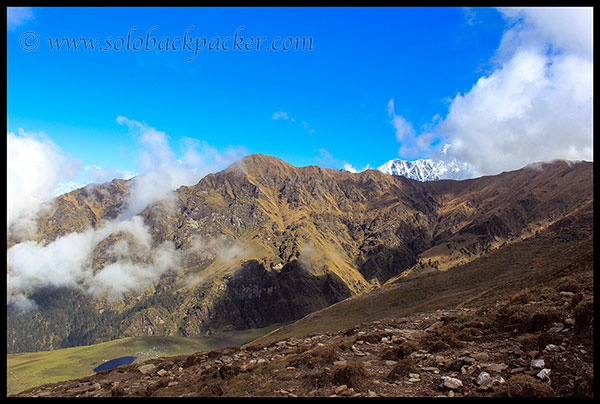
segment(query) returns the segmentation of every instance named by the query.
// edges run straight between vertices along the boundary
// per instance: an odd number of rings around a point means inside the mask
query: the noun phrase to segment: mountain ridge
[[[93,343],[124,336],[171,335],[203,335],[223,329],[259,328],[274,322],[289,322],[355,294],[367,292],[402,274],[445,270],[532,235],[578,209],[592,209],[592,163],[569,164],[560,162],[462,181],[420,182],[371,170],[357,174],[315,166],[295,167],[269,155],[250,155],[219,173],[209,174],[194,185],[180,187],[168,198],[146,207],[138,216],[148,229],[151,252],[169,242],[181,265],[160,275],[145,290],[125,293],[120,301],[111,302],[101,295],[92,299],[82,291],[33,291],[27,296],[49,302],[47,294],[57,301],[80,308],[86,315],[76,319],[59,312],[58,305],[9,316],[9,351],[14,352]],[[114,182],[77,190],[57,198],[51,211],[39,220],[37,240],[49,248],[70,229],[99,229],[126,209],[130,181]],[[107,236],[92,252],[93,275],[124,259],[114,253],[123,245],[134,245],[131,233],[123,232]],[[45,319],[44,333],[53,337],[41,337],[40,319]],[[131,257],[133,263],[153,258]],[[70,326],[60,330],[61,321]]]

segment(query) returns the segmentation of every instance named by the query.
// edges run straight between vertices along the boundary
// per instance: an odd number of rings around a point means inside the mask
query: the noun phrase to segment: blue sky
[[[122,117],[164,134],[175,158],[183,158],[192,138],[221,154],[230,149],[274,155],[298,166],[317,164],[337,168],[349,164],[356,169],[376,167],[393,158],[413,159],[435,156],[446,142],[454,145],[455,157],[472,164],[484,175],[542,159],[560,157],[561,150],[573,150],[566,158],[591,156],[591,114],[588,127],[573,129],[582,133],[573,145],[558,143],[550,150],[509,160],[518,145],[514,137],[494,134],[495,123],[506,115],[503,88],[526,87],[522,66],[550,66],[548,48],[571,50],[576,42],[570,35],[552,32],[556,16],[482,8],[256,8],[36,8],[8,11],[7,52],[7,132],[22,136],[43,132],[45,139],[79,162],[79,173],[71,178],[79,183],[90,182],[89,165],[135,173],[142,172],[140,134],[117,118]],[[314,48],[309,51],[202,51],[191,61],[193,51],[148,51],[50,50],[48,38],[62,37],[115,38],[128,36],[144,38],[149,28],[156,39],[180,37],[191,26],[190,36],[211,38],[232,36],[237,29],[243,37],[312,37]],[[506,140],[485,151],[485,145],[469,147],[463,145],[487,135]],[[22,49],[23,34],[33,31],[41,41],[35,51]],[[588,82],[576,83],[590,92],[580,101],[591,108],[591,73]],[[531,147],[545,142],[542,135],[531,132]],[[533,99],[549,98],[537,88],[531,90]],[[488,110],[477,112],[477,106],[498,99]],[[548,73],[542,70],[532,81],[541,82]],[[526,58],[530,49],[540,49],[532,60]],[[586,60],[588,49],[572,51]],[[493,166],[486,154],[499,156]],[[475,115],[482,115],[482,122],[470,122]],[[532,111],[529,117],[539,119],[538,111]],[[525,122],[523,132],[532,127]],[[481,155],[468,154],[481,149]],[[530,98],[520,104],[531,105]],[[555,110],[553,104],[543,111]],[[509,128],[515,127],[513,116]],[[536,38],[547,38],[542,44]]]
[[[278,156],[296,165],[316,164],[323,148],[336,159],[347,161],[357,167],[378,165],[398,156],[398,144],[386,110],[387,103],[393,98],[396,110],[417,128],[431,122],[436,114],[445,115],[451,98],[459,92],[468,91],[489,65],[489,60],[500,43],[505,24],[497,11],[489,9],[471,11],[458,8],[360,9],[297,8],[265,9],[236,9],[34,8],[30,19],[8,33],[8,131],[43,132],[66,152],[83,160],[83,165],[91,164],[137,171],[135,159],[122,158],[135,149],[135,143],[125,128],[115,123],[118,116],[138,120],[167,133],[174,151],[179,152],[178,139],[185,136],[200,139],[219,149],[229,146],[242,146],[250,153],[259,152]],[[193,51],[49,51],[47,37],[124,37],[135,25],[134,36],[143,36],[151,26],[158,27],[151,33],[158,38],[181,36],[189,26],[196,27],[189,33],[210,38],[231,36],[239,26],[247,36],[282,37],[313,37],[313,51],[206,51],[190,62]],[[25,30],[36,32],[42,40],[36,51],[27,52],[20,47],[19,38]],[[277,111],[285,112],[296,121],[271,119]],[[413,159],[428,154],[425,149],[417,156],[399,156]]]

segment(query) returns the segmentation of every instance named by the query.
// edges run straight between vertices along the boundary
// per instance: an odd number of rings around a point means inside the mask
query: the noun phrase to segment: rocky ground
[[[328,397],[342,396],[361,397],[389,397],[540,396],[593,396],[593,306],[590,289],[578,291],[580,285],[564,282],[558,286],[517,294],[511,299],[486,308],[460,308],[368,323],[341,332],[287,339],[266,345],[231,346],[220,350],[186,356],[155,359],[99,373],[87,378],[37,387],[21,393],[16,396],[114,397],[119,396],[215,396]]]

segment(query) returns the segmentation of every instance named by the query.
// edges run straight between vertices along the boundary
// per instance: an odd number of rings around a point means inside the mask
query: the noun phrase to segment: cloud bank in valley
[[[127,126],[139,145],[139,174],[129,182],[130,191],[125,210],[117,219],[79,233],[70,233],[51,242],[36,242],[27,239],[35,233],[35,224],[39,214],[52,208],[51,199],[65,179],[75,177],[82,163],[65,153],[44,134],[30,134],[20,129],[19,135],[8,133],[8,232],[12,237],[17,230],[23,238],[7,252],[7,300],[24,309],[34,308],[36,303],[26,298],[27,293],[36,288],[47,286],[79,288],[95,296],[105,294],[110,299],[117,299],[129,291],[140,291],[149,286],[168,270],[179,268],[183,256],[170,241],[154,246],[150,231],[138,214],[151,204],[168,199],[171,192],[183,185],[193,185],[208,173],[221,170],[246,154],[243,148],[227,148],[223,153],[203,142],[188,137],[182,143],[183,156],[178,159],[170,148],[166,134],[144,123],[118,116],[117,123]],[[110,258],[101,268],[94,267],[93,258],[95,249],[112,234],[123,234],[135,243],[131,244],[124,239],[117,241],[107,252]],[[92,165],[85,168],[93,177],[107,181],[114,175],[126,176],[132,174],[121,170],[105,169]],[[229,248],[221,253],[230,254]]]
[[[21,308],[36,307],[24,295],[26,291],[45,286],[78,288],[94,295],[106,294],[109,300],[120,299],[124,293],[131,291],[140,291],[149,286],[168,270],[178,269],[182,253],[176,251],[172,242],[165,242],[153,248],[149,230],[139,215],[130,219],[109,222],[98,228],[79,233],[70,233],[47,244],[28,241],[17,244],[8,250],[8,299]],[[99,244],[111,234],[120,234],[128,238],[120,238],[106,253],[111,262],[99,269],[94,268],[92,254]]]

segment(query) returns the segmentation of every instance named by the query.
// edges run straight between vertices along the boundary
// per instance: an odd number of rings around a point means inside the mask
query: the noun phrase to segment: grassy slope
[[[123,356],[137,356],[136,362],[158,357],[182,355],[212,350],[228,345],[242,345],[274,329],[278,325],[274,325],[265,328],[231,332],[227,332],[209,337],[196,338],[174,337],[160,337],[162,336],[125,338],[98,344],[48,351],[14,354],[7,355],[7,394],[12,394],[39,385],[84,377],[94,374],[93,368],[109,360]]]

